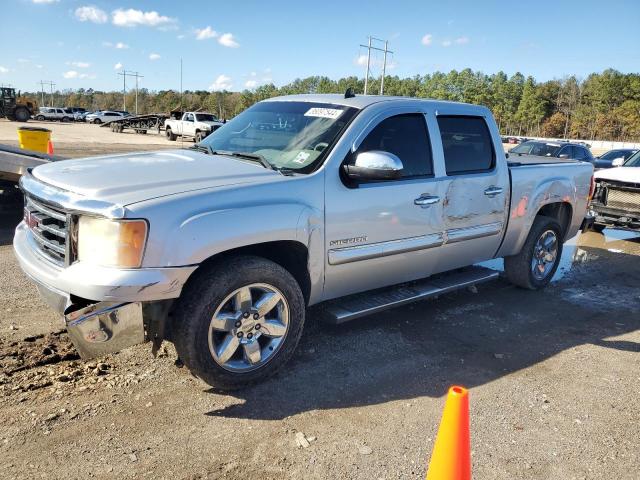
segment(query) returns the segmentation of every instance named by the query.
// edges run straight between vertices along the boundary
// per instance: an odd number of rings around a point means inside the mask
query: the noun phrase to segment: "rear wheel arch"
[[[535,217],[541,216],[548,217],[555,219],[561,226],[564,239],[566,240],[566,235],[569,230],[573,216],[573,206],[568,202],[555,202],[544,205],[540,208]]]

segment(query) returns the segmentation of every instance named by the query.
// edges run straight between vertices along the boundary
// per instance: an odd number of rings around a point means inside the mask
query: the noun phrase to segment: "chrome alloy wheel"
[[[557,259],[558,249],[558,239],[555,232],[552,230],[546,230],[541,235],[535,245],[531,263],[532,274],[536,280],[544,280],[553,269]]]
[[[224,369],[238,373],[254,370],[266,364],[280,348],[288,332],[290,310],[284,295],[276,288],[268,284],[256,283],[239,288],[226,297],[217,308],[210,322],[208,337],[209,350],[214,360]]]

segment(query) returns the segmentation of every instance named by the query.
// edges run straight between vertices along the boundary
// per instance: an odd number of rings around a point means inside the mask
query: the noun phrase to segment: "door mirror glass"
[[[403,165],[400,159],[395,155],[388,152],[377,150],[373,150],[360,153],[356,156],[355,162],[351,165],[345,165],[345,172],[349,178],[357,180],[388,180],[400,178],[402,174]]]
[[[624,163],[624,158],[617,158],[612,161],[612,166],[615,167],[619,167],[623,165]]]

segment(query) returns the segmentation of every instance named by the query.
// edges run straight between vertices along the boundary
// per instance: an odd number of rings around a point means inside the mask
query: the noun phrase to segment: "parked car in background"
[[[595,173],[595,190],[587,219],[590,223],[590,230],[601,231],[606,227],[611,227],[634,230],[640,230],[640,150],[626,160],[621,167],[602,169]]]
[[[172,141],[175,141],[177,137],[190,137],[199,142],[222,125],[224,124],[218,120],[216,116],[210,113],[202,112],[185,112],[180,120],[172,119],[165,120],[165,133],[167,138]]]
[[[510,150],[508,154],[523,155],[531,155],[547,157],[552,157],[566,159],[572,159],[593,162],[593,156],[589,149],[584,145],[578,143],[568,142],[526,141]]]
[[[618,160],[617,164],[618,163],[622,164],[634,154],[639,151],[637,149],[613,149],[599,156],[595,157],[593,163],[596,170],[599,169],[610,168],[613,166],[621,166],[619,165],[613,165],[614,160]]]
[[[105,123],[122,118],[125,116],[123,113],[115,111],[99,111],[85,115],[85,122],[97,124]]]
[[[34,118],[39,121],[48,120],[69,121],[73,120],[73,112],[67,112],[65,108],[51,107],[40,107],[38,112]]]
[[[63,161],[36,167],[20,179],[26,198],[25,220],[18,225],[13,242],[18,262],[52,306],[65,316],[68,333],[84,360],[152,339],[157,349],[164,338],[173,341],[181,361],[199,378],[221,389],[241,388],[271,376],[290,359],[303,332],[306,306],[324,302],[328,321],[339,323],[497,277],[499,272],[471,265],[493,258],[504,258],[505,277],[517,286],[534,290],[548,285],[558,267],[564,242],[576,234],[586,214],[592,185],[593,165],[584,162],[521,156],[514,162],[506,158],[493,116],[487,107],[459,103],[380,96],[298,95],[263,100],[246,110],[191,148]],[[549,301],[542,294],[534,301]]]

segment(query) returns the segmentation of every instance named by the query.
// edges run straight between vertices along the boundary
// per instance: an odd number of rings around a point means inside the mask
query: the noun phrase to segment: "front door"
[[[325,294],[326,299],[424,277],[430,275],[436,263],[436,249],[442,242],[443,237],[441,192],[439,183],[434,174],[432,149],[424,113],[419,111],[411,111],[398,114],[384,115],[371,125],[371,129],[355,152],[349,154],[345,162],[352,162],[359,153],[367,151],[384,151],[395,154],[404,164],[401,178],[384,181],[350,183],[349,179],[330,176],[326,179]]]

